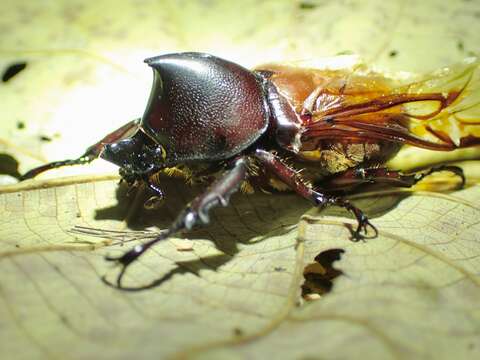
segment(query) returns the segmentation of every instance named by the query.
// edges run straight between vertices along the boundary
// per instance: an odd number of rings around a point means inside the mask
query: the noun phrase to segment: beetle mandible
[[[376,236],[377,231],[360,209],[339,195],[339,191],[367,183],[380,183],[388,185],[410,187],[432,171],[449,170],[465,180],[461,168],[446,166],[419,173],[406,174],[386,168],[384,164],[395,155],[403,144],[443,151],[479,144],[480,138],[460,132],[455,139],[432,121],[439,119],[446,109],[462,101],[468,80],[430,91],[431,83],[399,88],[393,87],[386,78],[362,74],[356,75],[342,71],[328,71],[284,65],[268,65],[251,71],[235,63],[204,53],[187,52],[162,55],[144,60],[153,70],[154,77],[150,97],[143,117],[127,123],[87,149],[80,158],[55,162],[38,167],[23,175],[22,180],[32,178],[44,171],[62,166],[88,163],[98,157],[119,165],[121,177],[129,184],[143,182],[161,199],[164,193],[154,179],[156,174],[178,167],[189,177],[209,175],[212,182],[205,192],[189,203],[167,230],[148,242],[137,245],[118,258],[106,257],[122,266],[116,282],[120,288],[126,268],[153,245],[182,230],[191,230],[195,225],[209,223],[209,210],[218,206],[227,206],[230,196],[245,184],[250,188],[283,190],[289,188],[317,206],[336,205],[351,211],[359,224],[352,232],[353,241],[365,238],[370,228]],[[418,102],[434,102],[437,108],[427,113],[413,114],[406,105]]]

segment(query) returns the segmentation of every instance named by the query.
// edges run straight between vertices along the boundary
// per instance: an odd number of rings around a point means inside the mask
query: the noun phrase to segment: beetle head
[[[160,56],[144,60],[154,70],[154,79],[150,98],[141,123],[142,130],[155,142],[165,146],[167,161],[174,162],[198,160],[222,160],[236,155],[253,143],[265,132],[268,124],[268,113],[261,79],[248,70],[236,64],[210,55],[199,53],[180,53]]]
[[[105,144],[101,153],[100,157],[122,168],[124,173],[145,174],[154,169],[162,168],[166,166],[165,159],[165,151],[163,147],[153,141],[140,130],[139,130],[132,136],[113,143]]]

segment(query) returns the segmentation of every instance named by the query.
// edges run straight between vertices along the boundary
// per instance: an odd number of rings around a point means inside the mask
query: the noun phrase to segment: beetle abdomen
[[[302,151],[297,154],[299,160],[307,163],[318,162],[322,175],[328,175],[338,173],[357,166],[367,164],[374,165],[383,163],[397,153],[401,146],[400,144],[379,141],[377,142],[328,142],[324,143],[315,150],[307,151]]]
[[[250,71],[236,64],[210,55],[199,53],[180,53],[160,56],[145,60],[154,70],[154,81],[149,102],[142,120],[142,127],[151,137],[167,149],[167,159],[176,161],[189,160],[219,160],[228,158],[238,154],[261,136],[268,126],[268,116],[265,104],[265,100],[260,79]]]

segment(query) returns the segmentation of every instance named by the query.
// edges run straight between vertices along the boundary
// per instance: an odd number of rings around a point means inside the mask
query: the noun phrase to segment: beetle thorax
[[[146,60],[154,70],[154,80],[149,102],[142,120],[142,128],[152,138],[166,148],[167,160],[183,161],[200,160],[220,160],[230,158],[238,154],[256,141],[264,132],[269,124],[261,80],[251,72],[233,63],[215,57],[197,53],[186,53],[158,57]]]

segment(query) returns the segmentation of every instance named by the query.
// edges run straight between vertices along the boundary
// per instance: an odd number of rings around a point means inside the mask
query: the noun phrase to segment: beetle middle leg
[[[116,282],[117,288],[122,288],[121,282],[127,268],[133,262],[152,246],[158,242],[166,239],[176,233],[182,230],[190,230],[197,224],[209,224],[209,212],[211,208],[218,206],[227,206],[231,195],[239,189],[242,182],[247,179],[248,173],[247,158],[238,158],[232,163],[232,168],[216,181],[202,194],[196,197],[177,217],[167,230],[164,231],[155,238],[143,244],[140,244],[119,257],[106,257],[107,260],[113,261],[122,266],[120,273],[117,278]]]
[[[373,237],[376,237],[378,233],[377,229],[372,225],[366,215],[360,209],[356,207],[347,200],[337,196],[333,196],[314,190],[311,185],[306,184],[299,174],[292,168],[283,162],[281,158],[271,153],[264,150],[256,150],[255,155],[260,161],[270,172],[274,174],[283,182],[300,195],[310,201],[316,206],[320,207],[328,205],[334,205],[345,208],[353,213],[358,223],[357,227],[353,232],[352,239],[356,241],[366,238],[362,233],[367,234],[369,226],[374,232]]]

